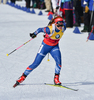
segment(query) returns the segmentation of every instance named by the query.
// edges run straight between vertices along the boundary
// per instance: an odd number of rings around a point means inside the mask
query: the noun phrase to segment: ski
[[[43,83],[46,85],[58,87],[67,89],[75,91],[78,91],[78,89],[74,89],[66,86],[61,85],[57,85],[53,84]]]

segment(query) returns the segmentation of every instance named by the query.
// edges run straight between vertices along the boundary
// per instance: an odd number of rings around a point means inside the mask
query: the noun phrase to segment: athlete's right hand
[[[33,33],[30,33],[30,37],[35,38],[37,36]]]

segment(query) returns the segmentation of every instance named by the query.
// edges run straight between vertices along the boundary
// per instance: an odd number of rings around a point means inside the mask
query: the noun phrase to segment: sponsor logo
[[[61,38],[60,37],[60,35],[58,34],[54,37],[57,39]]]

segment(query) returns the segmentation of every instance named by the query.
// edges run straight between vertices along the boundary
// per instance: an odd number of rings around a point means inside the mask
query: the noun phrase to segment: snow
[[[72,33],[75,28],[75,27],[71,28],[67,28],[59,44],[62,55],[62,68],[60,76],[60,80],[62,84],[72,88],[79,89],[79,91],[74,91],[66,89],[55,87],[44,85],[44,83],[53,83],[54,73],[55,63],[51,56],[50,55],[50,60],[48,63],[47,59],[47,55],[42,62],[26,79],[21,85],[15,88],[13,88],[13,86],[16,81],[22,74],[27,67],[33,62],[37,52],[43,39],[43,33],[40,33],[36,38],[32,40],[28,43],[8,56],[5,55],[9,53],[30,39],[29,34],[30,32],[34,32],[37,28],[47,26],[47,25],[49,21],[44,10],[42,10],[42,11],[44,15],[40,16],[38,15],[39,9],[35,9],[36,14],[31,14],[17,9],[6,4],[0,4],[0,100],[94,100],[94,41],[90,41],[90,39],[87,43],[86,41],[88,34],[89,33],[78,34]],[[18,1],[15,3],[22,5],[24,5],[24,1]],[[79,28],[80,32],[83,28],[82,24]]]

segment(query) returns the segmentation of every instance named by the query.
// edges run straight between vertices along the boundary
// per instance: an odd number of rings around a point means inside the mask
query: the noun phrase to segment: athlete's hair
[[[48,25],[50,26],[55,23],[55,20],[60,18],[60,20],[61,18],[63,22],[63,18],[60,16],[58,16],[56,17],[50,21]]]

